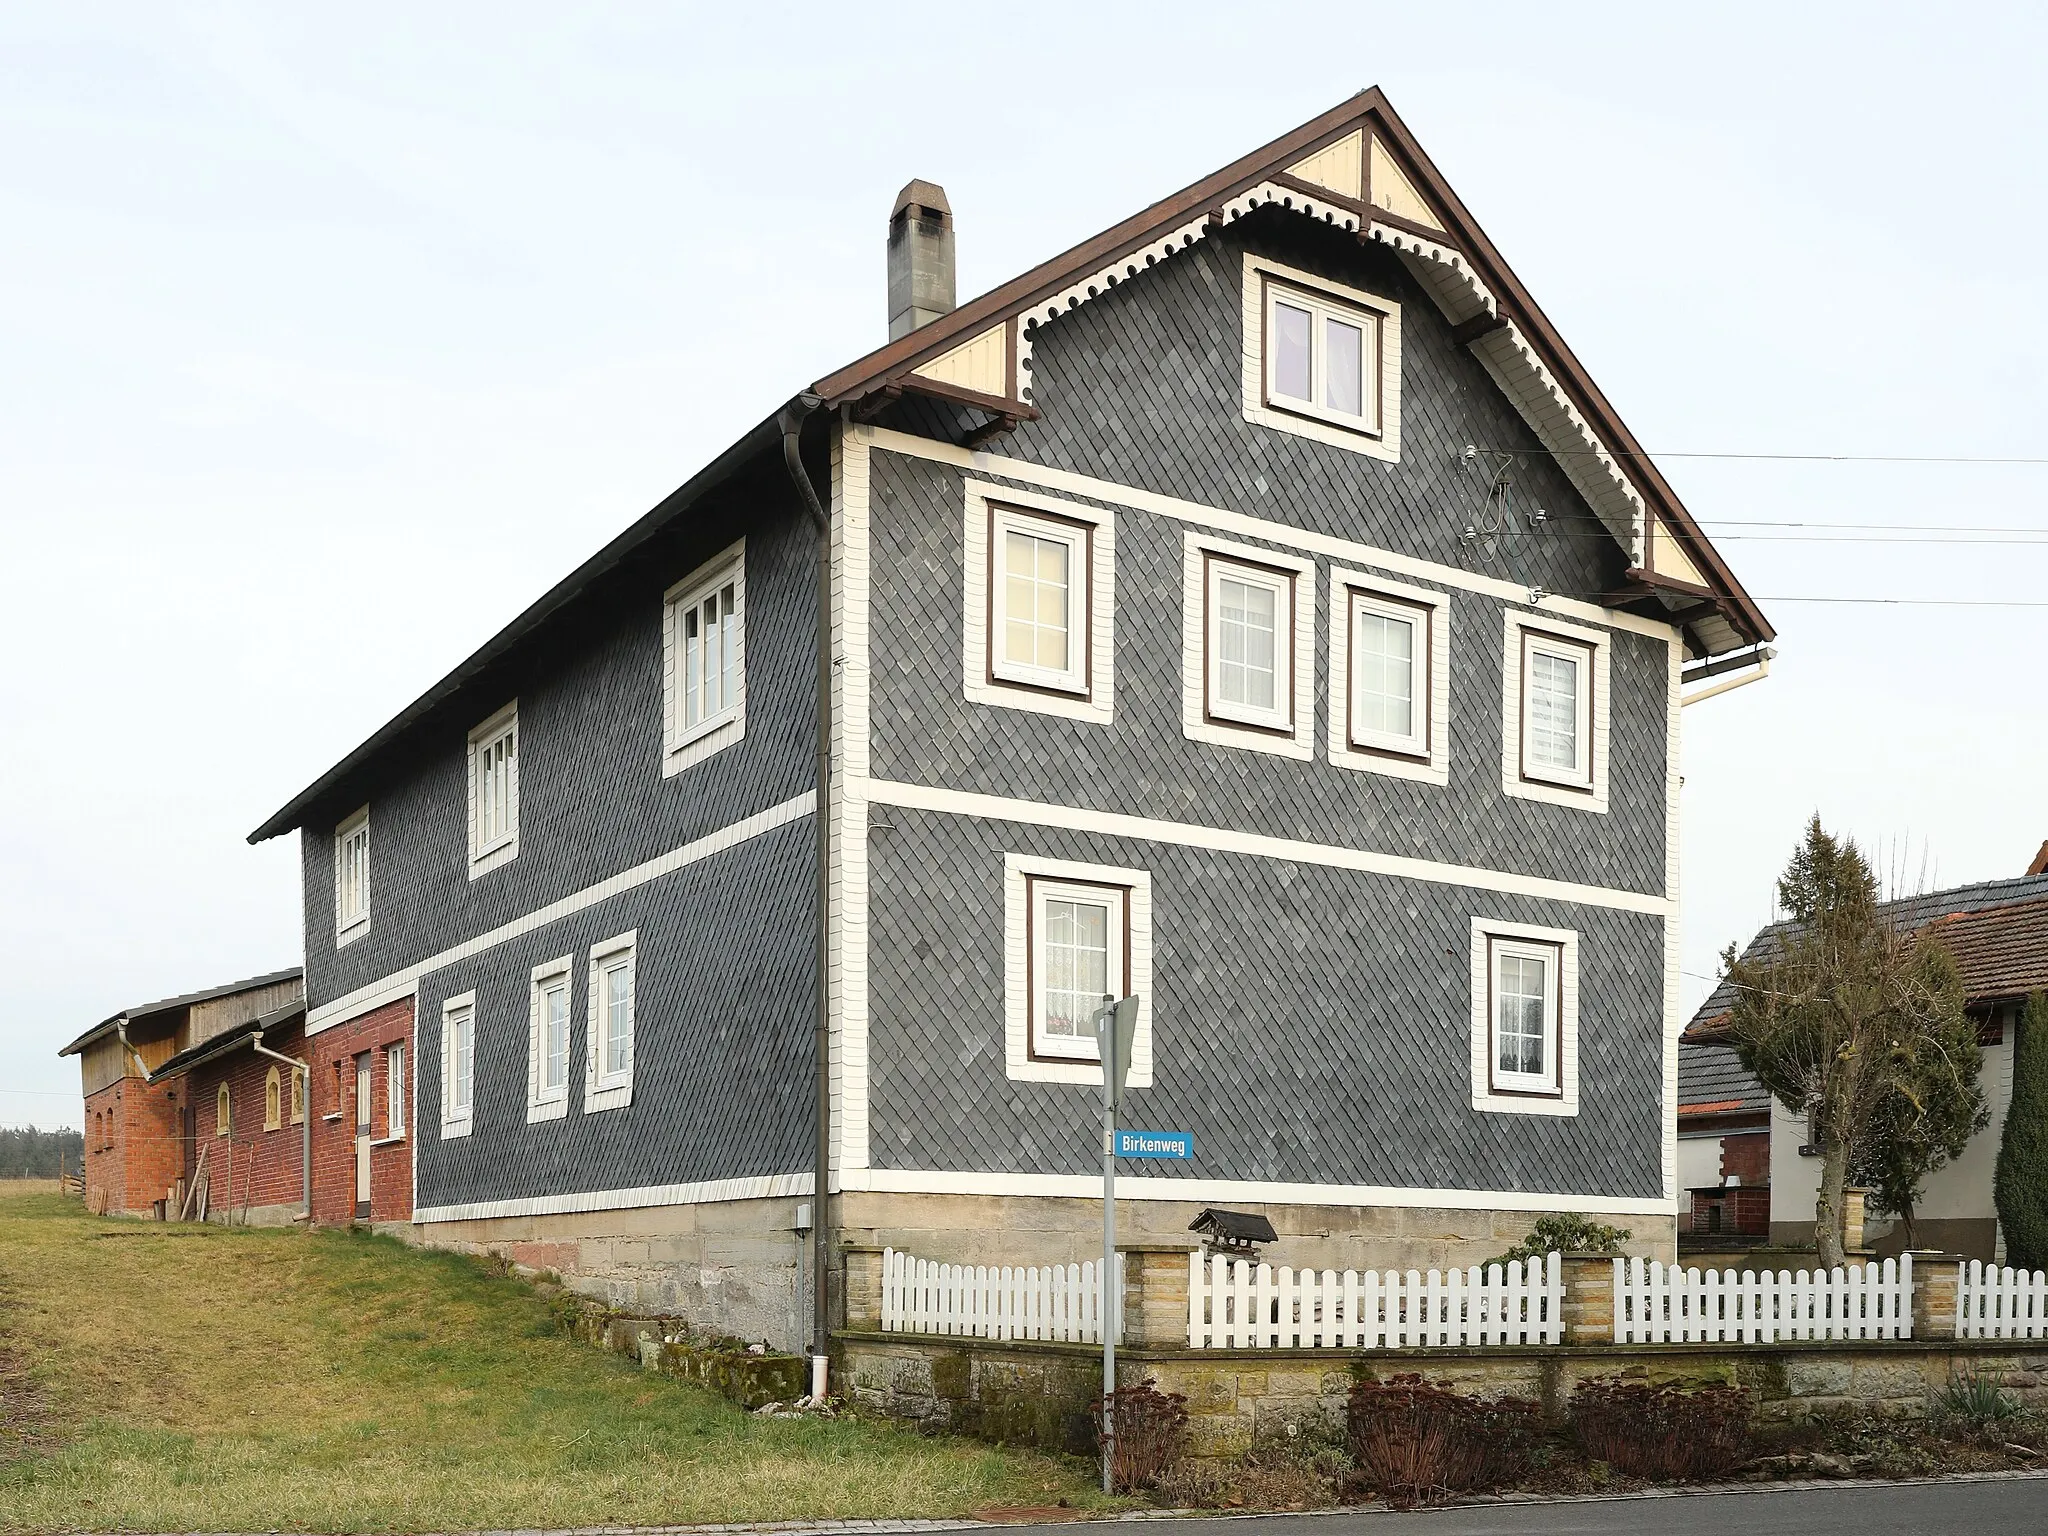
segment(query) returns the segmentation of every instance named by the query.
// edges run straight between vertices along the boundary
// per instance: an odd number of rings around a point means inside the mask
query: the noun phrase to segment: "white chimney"
[[[950,206],[942,187],[922,180],[912,180],[898,194],[890,217],[888,237],[888,283],[889,337],[892,341],[956,308],[954,236]]]

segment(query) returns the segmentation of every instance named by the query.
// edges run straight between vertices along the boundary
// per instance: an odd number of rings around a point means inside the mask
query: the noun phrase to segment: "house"
[[[1677,1107],[1678,1222],[1682,1248],[1689,1234],[1720,1245],[1731,1239],[1767,1240],[1770,1232],[1770,1097],[1754,1077],[1742,1069],[1730,1047],[1681,1039]]]
[[[2013,1048],[2028,996],[2048,987],[2048,872],[2037,866],[2020,878],[1982,882],[1887,903],[1884,909],[1910,930],[1938,936],[1956,959],[1983,1054],[1980,1082],[1989,1110],[1988,1126],[1971,1139],[1963,1155],[1931,1175],[1915,1216],[1914,1245],[2002,1263],[2004,1250],[1993,1195],[1995,1164],[2012,1091]],[[1771,1098],[1735,1060],[1725,1034],[1733,988],[1724,980],[1696,1011],[1680,1049],[1694,1066],[1683,1075],[1679,1112],[1682,1167],[1688,1131],[1704,1134],[1718,1124],[1733,1132],[1722,1137],[1724,1173],[1738,1169],[1741,1184],[1751,1187],[1756,1168],[1768,1170],[1768,1239],[1773,1246],[1812,1248],[1820,1169],[1804,1117]],[[1904,1250],[1909,1236],[1900,1224],[1874,1219],[1865,1225],[1865,1240],[1882,1257]],[[1784,925],[1772,924],[1751,940],[1749,954],[1770,946]],[[1729,1194],[1700,1190],[1693,1210],[1729,1199]],[[1709,1179],[1698,1162],[1701,1186],[1736,1181]],[[1727,1102],[1717,1108],[1708,1092]]]
[[[97,1214],[176,1216],[197,1158],[195,1108],[188,1087],[152,1078],[171,1059],[271,1011],[297,1004],[303,996],[302,971],[292,968],[128,1008],[98,1023],[62,1048],[59,1055],[79,1057],[84,1104],[85,1147],[84,1174],[87,1208]]]
[[[574,1288],[782,1343],[825,1340],[830,1289],[811,1280],[849,1244],[888,1243],[942,1260],[1085,1259],[1100,1238],[1095,1010],[1106,995],[1140,998],[1125,1123],[1188,1133],[1193,1157],[1126,1168],[1124,1232],[1178,1238],[1210,1206],[1265,1216],[1279,1263],[1330,1265],[1482,1261],[1559,1208],[1620,1219],[1668,1256],[1676,1188],[1678,744],[1682,681],[1756,676],[1772,628],[1383,96],[1368,91],[968,304],[954,303],[954,210],[941,188],[912,181],[889,214],[888,344],[796,394],[254,830],[301,837],[310,1054],[361,1063],[389,1039],[410,1050],[409,1221],[419,1237],[559,1271]]]

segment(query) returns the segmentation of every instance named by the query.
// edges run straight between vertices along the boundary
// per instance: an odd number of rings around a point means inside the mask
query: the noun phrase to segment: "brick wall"
[[[151,1087],[138,1078],[124,1078],[86,1099],[85,1176],[87,1208],[97,1213],[150,1215],[154,1202],[163,1198],[183,1169],[183,1148],[179,1136],[178,1107],[182,1100],[167,1086]]]
[[[210,1197],[216,1206],[224,1206],[231,1197],[236,1210],[297,1206],[301,1198],[301,1126],[291,1119],[290,1068],[250,1049],[241,1049],[187,1073],[196,1124],[195,1148],[209,1146]],[[296,1026],[288,1031],[266,1031],[264,1044],[284,1055],[301,1056],[303,1041]],[[278,1126],[267,1129],[267,1085],[273,1068],[278,1082]],[[230,1135],[222,1138],[218,1119],[219,1089],[225,1084],[231,1100]]]
[[[1770,1138],[1768,1130],[1751,1134],[1725,1136],[1722,1141],[1721,1175],[1725,1179],[1738,1178],[1743,1185],[1765,1185],[1770,1180]]]
[[[406,998],[316,1034],[305,1043],[305,1054],[312,1066],[311,1110],[313,1114],[314,1216],[317,1221],[339,1224],[356,1218],[356,1069],[358,1056],[369,1056],[371,1096],[371,1195],[369,1221],[410,1221],[412,1184],[412,1090],[415,1068],[413,999]],[[401,1135],[392,1138],[388,1099],[390,1052],[395,1045],[404,1048],[401,1090]]]

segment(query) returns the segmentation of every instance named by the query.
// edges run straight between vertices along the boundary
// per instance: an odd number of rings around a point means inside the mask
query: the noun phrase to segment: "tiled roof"
[[[2048,987],[2048,873],[1977,883],[1886,903],[1883,909],[1916,930],[1933,924],[1958,960],[1971,1004],[2012,997]],[[1695,1013],[1686,1033],[1694,1039],[1710,1033],[1733,1004],[1733,990],[1725,977]],[[1789,923],[1782,921],[1760,930],[1743,953],[1746,960],[1758,957],[1786,931]]]
[[[60,1057],[74,1054],[111,1031],[118,1022],[132,1022],[160,1013],[299,978],[302,973],[300,967],[292,967],[238,981],[127,1008],[96,1025],[60,1050]]]
[[[1678,1114],[1759,1113],[1769,1109],[1770,1098],[1755,1078],[1743,1070],[1732,1047],[1681,1042],[1680,1048]]]

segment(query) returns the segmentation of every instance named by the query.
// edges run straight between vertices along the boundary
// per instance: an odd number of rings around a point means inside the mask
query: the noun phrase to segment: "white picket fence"
[[[1909,1255],[1877,1265],[1854,1265],[1829,1271],[1753,1272],[1690,1269],[1634,1258],[1614,1260],[1614,1338],[1617,1343],[1771,1343],[1782,1340],[1904,1339],[1912,1336],[1912,1261]]]
[[[1561,1342],[1563,1288],[1558,1254],[1524,1263],[1427,1272],[1301,1270],[1191,1254],[1189,1340],[1192,1348],[1409,1348],[1501,1344],[1555,1344]]]
[[[1023,1339],[1094,1343],[1101,1341],[1101,1306],[1096,1263],[1038,1266],[974,1266],[941,1264],[890,1249],[883,1250],[882,1321],[883,1330],[1004,1340]],[[1124,1258],[1118,1255],[1119,1283]]]
[[[1960,1277],[1957,1316],[1957,1336],[1967,1338],[2040,1338],[2048,1335],[2048,1273],[1985,1265],[1974,1259],[1965,1266]]]

